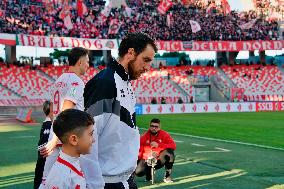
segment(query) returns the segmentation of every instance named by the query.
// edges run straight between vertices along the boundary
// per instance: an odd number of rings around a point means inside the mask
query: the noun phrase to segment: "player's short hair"
[[[160,124],[160,119],[156,118],[153,118],[150,123],[156,123]]]
[[[138,55],[142,52],[144,51],[147,46],[147,45],[151,45],[156,53],[158,51],[157,47],[155,43],[155,40],[151,38],[148,34],[141,32],[134,32],[136,33],[131,33],[125,36],[122,40],[119,47],[119,51],[118,54],[120,58],[124,57],[127,53],[129,49],[129,48],[133,48],[136,54]]]
[[[89,54],[89,51],[87,49],[80,47],[76,47],[72,49],[71,49],[70,53],[69,51],[68,58],[69,66],[74,66],[82,56],[85,56]]]
[[[50,101],[46,100],[43,104],[43,111],[46,116],[48,116],[50,113],[50,105],[51,105]]]
[[[69,137],[72,132],[72,134],[76,134],[77,136],[81,136],[85,129],[87,129],[89,126],[94,124],[94,119],[87,113],[83,111],[75,109],[67,109],[60,113],[57,117],[53,123],[53,126],[54,132],[63,144],[66,144],[68,141],[68,135]]]

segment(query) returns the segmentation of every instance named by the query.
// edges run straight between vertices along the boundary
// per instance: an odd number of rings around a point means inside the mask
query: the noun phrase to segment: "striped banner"
[[[0,33],[0,44],[13,46],[16,45],[16,36],[17,35],[13,34]]]

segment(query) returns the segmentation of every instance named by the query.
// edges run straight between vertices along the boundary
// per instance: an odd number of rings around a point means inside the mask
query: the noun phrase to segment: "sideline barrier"
[[[20,108],[18,113],[17,114],[16,119],[20,121],[25,123],[29,123],[32,122],[31,116],[32,112],[32,109]]]
[[[168,114],[191,113],[208,113],[231,112],[251,112],[274,111],[284,111],[284,102],[249,102],[223,103],[213,102],[207,102],[209,103],[204,103],[182,104],[164,104],[146,105],[148,104],[142,105],[136,105],[136,113],[141,115],[144,114]]]

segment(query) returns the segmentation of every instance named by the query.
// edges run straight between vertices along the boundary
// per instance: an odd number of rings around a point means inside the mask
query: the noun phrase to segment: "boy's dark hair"
[[[43,105],[43,111],[46,116],[48,116],[50,113],[50,103],[51,105],[50,100],[49,102],[48,100],[44,102]]]
[[[87,49],[80,47],[76,47],[72,49],[71,49],[70,53],[69,51],[68,58],[69,66],[75,66],[75,65],[82,56],[84,56],[88,55],[89,51]]]
[[[67,109],[62,112],[58,115],[56,119],[53,123],[53,126],[54,132],[63,144],[67,143],[68,137],[68,133],[73,132],[77,135],[80,136],[87,127],[94,124],[94,119],[87,113],[80,110],[74,109]]]
[[[118,54],[120,58],[125,57],[123,56],[127,54],[129,48],[133,48],[137,56],[138,55],[144,51],[147,46],[147,45],[151,45],[156,53],[158,50],[154,40],[148,34],[141,32],[134,32],[136,33],[131,33],[127,35],[123,38],[119,47],[119,52]]]
[[[153,118],[150,123],[156,123],[160,124],[160,120],[157,118]]]

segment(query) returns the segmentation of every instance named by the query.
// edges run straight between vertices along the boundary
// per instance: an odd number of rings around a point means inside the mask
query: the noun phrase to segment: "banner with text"
[[[40,47],[55,48],[64,48],[83,47],[92,50],[107,50],[118,49],[119,43],[122,40],[110,39],[91,39],[77,38],[63,37],[41,36],[19,34],[16,40],[16,35],[10,34],[0,33],[0,44],[12,45],[16,45],[17,40],[17,45],[26,46]],[[156,41],[159,50],[172,51],[170,52],[185,51],[243,51],[266,50],[280,50],[284,49],[284,40],[279,40],[275,41]]]
[[[256,105],[256,112],[267,111],[284,111],[284,102],[257,102]]]
[[[158,49],[160,50],[164,50],[173,52],[180,51],[234,51],[244,51],[265,50],[282,50],[284,47],[284,40],[279,40],[277,41],[157,41]]]
[[[68,48],[81,47],[92,50],[105,50],[118,49],[118,44],[116,40],[112,39],[91,39],[77,38],[61,37],[41,36],[27,35],[20,34],[18,37],[19,45],[24,46],[42,47],[55,48]]]

